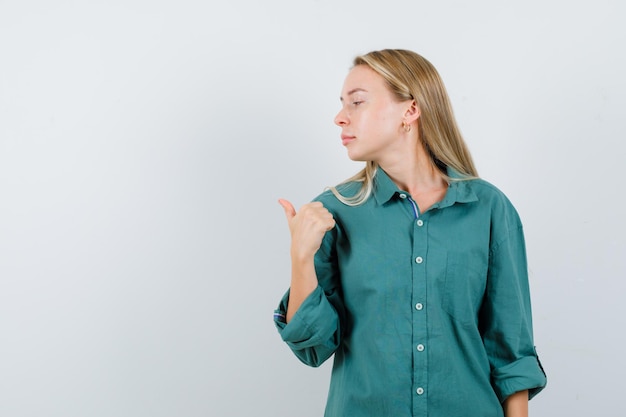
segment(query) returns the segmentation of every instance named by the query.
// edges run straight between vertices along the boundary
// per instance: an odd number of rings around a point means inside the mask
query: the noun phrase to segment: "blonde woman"
[[[435,68],[422,56],[407,50],[381,50],[357,57],[345,80],[341,96],[342,107],[335,119],[350,160],[365,161],[365,168],[353,178],[325,192],[297,212],[288,200],[279,200],[285,212],[291,234],[291,285],[273,316],[282,338],[302,362],[316,367],[335,354],[326,413],[326,417],[391,417],[414,416],[447,417],[515,417],[528,415],[528,400],[541,391],[547,382],[533,345],[531,310],[523,230],[517,212],[502,192],[479,177],[457,126],[445,88]]]

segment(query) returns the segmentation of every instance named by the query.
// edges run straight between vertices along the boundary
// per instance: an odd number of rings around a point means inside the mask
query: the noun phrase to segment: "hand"
[[[303,206],[298,213],[290,202],[283,199],[279,199],[279,204],[283,207],[288,223],[292,240],[291,252],[293,257],[300,260],[307,259],[311,259],[319,249],[325,233],[335,227],[335,221],[331,213],[325,208],[321,202],[315,202],[309,203]]]

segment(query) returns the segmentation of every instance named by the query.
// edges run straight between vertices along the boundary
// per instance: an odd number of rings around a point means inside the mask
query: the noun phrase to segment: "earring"
[[[408,133],[409,132],[411,131],[411,125],[405,122],[402,123],[402,124],[404,131]]]

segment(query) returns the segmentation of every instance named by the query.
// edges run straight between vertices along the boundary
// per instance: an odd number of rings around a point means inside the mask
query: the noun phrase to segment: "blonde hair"
[[[418,135],[433,166],[438,169],[448,182],[476,178],[478,175],[468,149],[457,125],[449,98],[442,80],[434,66],[427,60],[415,52],[398,49],[387,49],[373,52],[354,58],[353,66],[366,65],[384,78],[390,90],[399,101],[414,100],[420,111],[418,122]],[[367,161],[365,167],[355,175],[341,183],[361,182],[361,188],[355,195],[348,197],[342,196],[335,186],[330,188],[337,198],[345,204],[355,206],[362,204],[369,198],[373,189],[373,180],[379,165],[373,161]],[[448,166],[460,174],[460,178],[451,178],[447,173]]]

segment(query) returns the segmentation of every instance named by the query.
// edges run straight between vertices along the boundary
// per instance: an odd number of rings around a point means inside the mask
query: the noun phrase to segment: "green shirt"
[[[373,194],[363,205],[352,207],[343,204],[328,190],[317,198],[334,216],[337,226],[327,233],[315,258],[319,286],[304,302],[287,325],[284,320],[289,291],[284,297],[274,315],[276,325],[283,339],[302,362],[317,367],[334,354],[334,361],[325,417],[392,417],[415,416],[446,417],[503,417],[502,401],[515,392],[528,389],[531,398],[545,386],[546,379],[533,344],[531,309],[523,229],[518,214],[504,193],[482,179],[452,181],[443,200],[421,213],[408,193],[398,188],[380,167],[375,177]],[[361,183],[348,183],[338,188],[346,196],[355,194]]]

